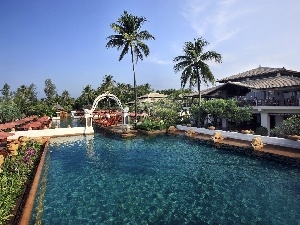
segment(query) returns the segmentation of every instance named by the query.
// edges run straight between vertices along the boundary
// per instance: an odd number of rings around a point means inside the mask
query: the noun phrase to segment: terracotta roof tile
[[[263,67],[259,67],[245,72],[244,72],[234,75],[218,80],[217,82],[223,83],[229,81],[246,81],[248,77],[248,79],[253,79],[270,76],[274,77],[279,73],[282,75],[288,75],[292,76],[293,75],[299,77],[300,77],[300,72],[290,70],[286,70],[283,66],[283,68],[275,68]]]
[[[300,78],[298,77],[293,77],[283,76],[279,76],[281,77],[276,77],[268,78],[257,80],[252,80],[244,82],[235,82],[238,83],[248,86],[249,88],[262,89],[282,88],[285,87],[299,86],[300,89]]]
[[[255,89],[260,90],[269,89],[284,88],[295,87],[295,86],[300,88],[300,77],[292,77],[283,76],[279,77],[274,77],[257,80],[252,80],[244,82],[232,82],[230,81],[226,83],[210,88],[203,90],[201,90],[201,95],[209,95],[219,89],[229,84],[238,85],[236,86],[245,87],[251,89]],[[193,93],[189,95],[186,96],[189,97],[197,97],[199,93]]]

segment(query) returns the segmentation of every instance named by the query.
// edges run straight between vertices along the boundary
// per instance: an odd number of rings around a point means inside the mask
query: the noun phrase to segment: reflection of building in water
[[[56,127],[54,126],[60,127],[60,120],[52,120],[52,127]]]
[[[84,126],[80,124],[81,122],[80,123],[80,118],[75,119],[77,118],[71,118],[71,127],[75,127]]]
[[[94,147],[94,135],[87,135],[86,137],[85,135],[86,142],[86,146],[87,156],[90,158],[94,158],[95,154]]]
[[[52,138],[50,139],[50,143],[53,145],[66,144],[70,144],[75,142],[82,141],[86,139],[88,140],[93,139],[94,135],[75,135],[77,136],[72,136],[62,137]]]
[[[94,158],[95,154],[94,145],[94,135],[77,135],[77,136],[59,137],[50,139],[50,144],[53,145],[74,145],[80,143],[78,142],[86,143],[86,153],[89,158]]]

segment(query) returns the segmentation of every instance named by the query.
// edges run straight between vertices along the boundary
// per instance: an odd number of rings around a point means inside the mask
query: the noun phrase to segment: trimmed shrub
[[[298,116],[293,116],[284,120],[280,126],[278,126],[271,130],[271,134],[274,136],[281,137],[285,137],[288,135],[300,135],[300,115],[296,115]]]
[[[260,127],[258,127],[255,133],[258,135],[264,136],[268,136],[268,129],[266,127],[262,126]]]

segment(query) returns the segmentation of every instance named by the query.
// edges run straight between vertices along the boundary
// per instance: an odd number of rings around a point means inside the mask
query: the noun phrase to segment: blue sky
[[[261,66],[272,67],[282,67],[293,70],[300,71],[300,25],[300,2],[296,0],[243,0],[162,0],[109,0],[50,0],[0,0],[0,89],[7,82],[13,91],[22,84],[29,85],[33,82],[37,87],[39,97],[44,97],[44,83],[46,79],[51,79],[56,86],[60,95],[64,90],[68,90],[72,97],[78,97],[85,86],[89,84],[94,88],[99,87],[105,74],[111,74],[116,81],[133,84],[133,76],[130,55],[126,55],[120,63],[118,59],[121,52],[114,48],[106,49],[107,37],[114,33],[109,24],[116,21],[125,10],[134,15],[146,17],[148,21],[142,27],[147,30],[157,39],[146,43],[150,49],[150,56],[139,62],[136,67],[137,85],[148,83],[156,90],[175,88],[180,88],[180,73],[174,74],[172,58],[182,54],[183,42],[190,41],[197,37],[204,37],[210,44],[205,50],[215,50],[223,56],[223,64],[208,63],[214,75],[218,79],[232,75]]]

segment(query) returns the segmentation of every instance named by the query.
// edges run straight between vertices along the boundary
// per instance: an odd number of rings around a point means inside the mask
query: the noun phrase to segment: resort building
[[[216,98],[231,99],[235,99],[239,101],[241,106],[250,105],[253,109],[253,117],[258,126],[263,126],[269,129],[268,131],[276,126],[280,125],[283,120],[293,115],[300,114],[300,72],[284,69],[286,68],[271,68],[258,66],[260,67],[254,69],[224,78],[216,81],[221,85],[201,91],[202,97],[208,99]],[[222,120],[222,127],[227,128],[227,120]],[[198,93],[189,96],[194,98],[198,98]]]
[[[163,94],[157,93],[151,93],[138,97],[138,102],[145,103],[149,103],[157,101],[161,99],[167,98],[168,96]],[[128,102],[128,104],[134,104],[134,101],[130,101],[132,102]]]

